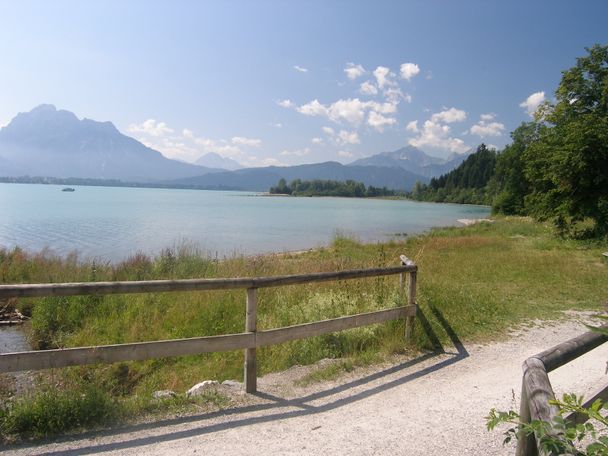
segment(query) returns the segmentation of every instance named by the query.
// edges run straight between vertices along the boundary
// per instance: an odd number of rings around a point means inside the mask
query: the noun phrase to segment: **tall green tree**
[[[589,218],[594,221],[596,234],[602,235],[608,233],[608,46],[596,45],[587,50],[588,55],[578,58],[575,66],[564,72],[556,94],[556,103],[543,105],[537,113],[538,121],[544,127],[539,129],[538,139],[530,143],[524,152],[525,176],[530,185],[530,192],[525,199],[526,208],[539,219],[553,218],[561,225],[571,227],[577,222]]]
[[[529,145],[538,138],[539,130],[542,126],[535,122],[528,122],[520,125],[511,135],[513,142],[507,146],[497,157],[494,175],[489,186],[489,192],[496,195],[493,201],[493,212],[511,215],[525,215],[524,199],[530,190],[530,185],[524,173],[524,153]]]

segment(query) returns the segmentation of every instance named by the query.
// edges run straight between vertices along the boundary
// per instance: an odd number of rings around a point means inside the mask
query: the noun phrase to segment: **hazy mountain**
[[[0,176],[15,176],[19,175],[111,179],[138,182],[147,182],[199,175],[214,170],[165,158],[161,153],[145,146],[136,140],[120,133],[111,122],[98,122],[88,119],[79,120],[73,113],[65,110],[58,110],[52,105],[42,105],[26,113],[20,113],[6,126],[0,130]]]
[[[452,154],[446,159],[431,156],[413,146],[407,146],[392,152],[384,152],[352,162],[349,166],[367,166],[390,167],[397,167],[427,177],[437,177],[450,171],[458,166],[469,156],[472,151],[462,154]]]
[[[216,168],[226,170],[233,170],[242,169],[243,167],[241,164],[234,160],[229,158],[223,157],[217,153],[209,152],[200,157],[195,163],[196,165],[203,166],[210,168]]]
[[[430,180],[424,176],[418,175],[399,167],[357,166],[348,166],[335,162],[320,163],[285,167],[248,168],[230,172],[223,172],[176,180],[172,182],[179,185],[186,185],[212,189],[228,189],[258,191],[268,191],[270,187],[276,185],[282,177],[289,182],[295,179],[309,180],[314,179],[325,179],[343,181],[350,179],[378,187],[386,187],[391,189],[410,190],[417,180],[425,183]]]

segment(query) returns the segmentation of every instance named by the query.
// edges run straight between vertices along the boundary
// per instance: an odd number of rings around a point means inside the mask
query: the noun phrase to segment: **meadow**
[[[398,321],[267,347],[258,350],[259,376],[298,364],[309,365],[327,357],[341,361],[301,381],[307,383],[333,377],[362,364],[375,363],[394,353],[415,355],[449,342],[442,319],[464,343],[487,342],[504,338],[512,328],[542,320],[560,318],[566,310],[601,310],[607,301],[608,263],[601,253],[607,249],[606,241],[584,241],[558,238],[550,226],[519,217],[509,217],[464,228],[434,229],[424,235],[382,243],[366,244],[338,235],[329,247],[301,253],[233,257],[218,262],[189,247],[166,250],[155,258],[139,254],[117,264],[80,261],[76,255],[60,258],[46,253],[28,254],[19,249],[0,251],[0,283],[16,283],[266,276],[398,265],[399,254],[405,254],[418,264],[418,301],[421,317],[416,323],[412,344],[404,345],[404,322]],[[201,406],[223,407],[228,402],[219,394],[208,394],[196,400],[181,396],[161,402],[151,398],[154,390],[169,389],[182,393],[203,379],[242,381],[243,355],[240,351],[108,365],[77,367],[43,372],[36,377],[36,389],[21,397],[13,397],[10,388],[2,388],[3,404],[0,408],[0,433],[3,439],[48,435],[94,426],[140,419],[143,415],[173,412],[185,413]],[[29,335],[32,345],[41,349],[238,333],[244,331],[245,295],[243,290],[226,291],[22,299],[17,306],[32,317]],[[403,305],[405,297],[399,289],[397,276],[293,286],[259,290],[258,329],[267,329]]]

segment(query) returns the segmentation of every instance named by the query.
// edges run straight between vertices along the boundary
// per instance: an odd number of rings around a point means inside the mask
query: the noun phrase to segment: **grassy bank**
[[[508,328],[531,319],[555,318],[565,309],[598,310],[608,298],[603,284],[608,283],[608,263],[601,255],[607,244],[557,239],[549,227],[519,218],[498,220],[465,228],[436,229],[424,236],[381,244],[361,244],[348,238],[336,238],[331,247],[301,254],[235,258],[218,262],[204,257],[189,249],[163,252],[157,259],[139,255],[117,265],[81,262],[74,256],[61,259],[42,254],[31,256],[18,250],[0,251],[0,283],[63,281],[164,279],[174,278],[260,276],[396,265],[400,254],[406,254],[420,265],[418,302],[428,329],[417,323],[412,346],[403,346],[403,322],[394,322],[260,349],[258,358],[261,374],[286,368],[295,364],[309,364],[323,358],[349,358],[345,368],[397,352],[431,349],[435,344],[449,340],[439,320],[443,318],[463,341],[485,341],[501,337]],[[79,367],[44,373],[38,396],[11,402],[0,410],[0,432],[6,437],[9,433],[41,435],[110,421],[122,420],[163,407],[149,398],[153,390],[170,389],[181,392],[203,379],[241,379],[243,359],[241,351],[91,367]],[[172,293],[95,297],[52,298],[20,301],[19,308],[32,314],[32,341],[41,348],[117,343],[243,332],[246,293],[239,291]],[[401,303],[396,277],[390,277],[259,290],[258,328],[265,329],[395,306]],[[84,410],[76,422],[56,417],[60,423],[48,428],[31,424],[45,421],[41,411],[55,403],[51,410]],[[63,408],[58,406],[72,390],[84,399]],[[89,419],[94,410],[106,411]],[[186,406],[182,401],[168,406]]]

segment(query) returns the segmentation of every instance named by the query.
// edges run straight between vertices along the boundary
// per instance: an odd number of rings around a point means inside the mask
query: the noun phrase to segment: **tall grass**
[[[403,323],[398,321],[272,346],[259,349],[258,360],[261,375],[297,364],[309,364],[323,358],[349,358],[356,365],[359,358],[370,359],[390,353],[433,348],[437,338],[444,343],[449,340],[437,316],[445,319],[462,340],[483,341],[500,337],[507,329],[529,319],[553,318],[566,309],[599,309],[606,299],[607,263],[600,254],[607,244],[559,240],[548,227],[518,217],[465,228],[438,229],[417,238],[366,245],[339,233],[331,246],[306,253],[248,257],[238,256],[220,262],[187,248],[169,249],[154,258],[139,253],[118,265],[80,260],[74,255],[62,259],[45,252],[32,256],[19,249],[0,250],[0,283],[162,279],[208,277],[237,277],[303,273],[396,265],[401,253],[413,258],[419,265],[418,304],[435,335],[429,335],[420,324],[416,325],[413,346],[403,346]],[[32,342],[39,348],[64,347],[179,338],[243,332],[246,296],[243,290],[225,291],[70,297],[20,300],[19,306],[32,314]],[[99,420],[111,419],[114,404],[134,398],[147,398],[156,388],[183,391],[203,379],[241,379],[243,360],[241,351],[100,366],[67,368],[52,374],[61,378],[62,390],[82,388],[84,378],[96,385],[94,400],[109,404]],[[405,298],[398,289],[398,277],[386,277],[292,286],[259,290],[258,328],[267,329],[401,305]],[[11,409],[12,413],[36,403],[53,403],[48,395]],[[0,425],[1,433],[22,432],[28,426]],[[83,417],[65,427],[87,425]],[[142,411],[150,403],[143,400]],[[23,416],[37,416],[32,411]],[[50,427],[47,432],[62,430]]]

